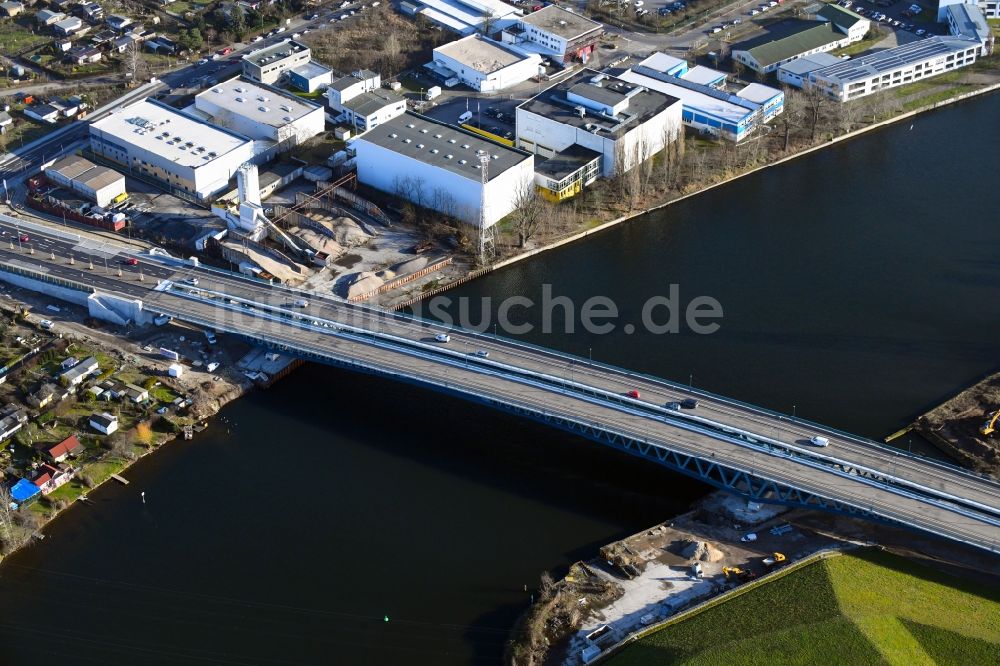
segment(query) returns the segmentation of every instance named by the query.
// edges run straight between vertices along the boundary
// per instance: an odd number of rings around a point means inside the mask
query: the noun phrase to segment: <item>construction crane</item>
[[[985,436],[989,436],[995,432],[998,423],[998,419],[1000,419],[1000,410],[996,410],[992,415],[984,424],[980,429],[980,433]]]

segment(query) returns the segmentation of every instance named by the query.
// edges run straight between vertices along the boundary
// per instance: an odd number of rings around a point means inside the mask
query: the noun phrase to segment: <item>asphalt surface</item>
[[[199,325],[286,345],[330,360],[344,361],[456,392],[494,400],[619,433],[658,447],[701,457],[931,532],[993,550],[1000,548],[1000,484],[951,467],[915,457],[817,425],[777,415],[668,382],[482,334],[451,329],[448,344],[433,341],[443,327],[332,298],[263,283],[224,272],[134,253],[115,243],[0,221],[0,262],[93,287],[99,291],[142,299],[146,310],[170,315]],[[663,409],[663,403],[690,397],[698,399],[698,408],[679,412]],[[720,426],[755,434],[752,442],[720,430]],[[828,447],[811,447],[807,440],[817,434],[830,440]],[[778,452],[765,450],[763,441],[778,442]],[[641,392],[639,400],[625,397],[632,389]],[[309,301],[305,308],[294,305],[300,298]],[[487,359],[475,355],[479,351],[489,352]],[[892,479],[892,485],[871,481]]]

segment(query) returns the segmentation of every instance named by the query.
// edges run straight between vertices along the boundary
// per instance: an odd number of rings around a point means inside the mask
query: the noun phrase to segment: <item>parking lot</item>
[[[515,99],[511,100],[481,99],[473,97],[457,97],[445,103],[433,107],[425,111],[426,115],[440,121],[456,125],[463,124],[460,119],[469,114],[465,123],[505,139],[514,141],[515,131],[515,108],[523,100]]]

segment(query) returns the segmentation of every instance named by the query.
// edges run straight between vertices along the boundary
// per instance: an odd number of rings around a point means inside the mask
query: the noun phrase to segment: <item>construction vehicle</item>
[[[994,433],[998,424],[998,420],[1000,420],[1000,410],[996,410],[992,415],[984,424],[980,429],[980,433],[985,436],[988,436]]]
[[[779,552],[775,552],[770,556],[766,557],[761,561],[765,566],[770,567],[780,564],[783,564],[786,560],[786,556]]]
[[[728,567],[723,567],[722,571],[727,579],[737,577],[743,577],[747,574],[744,570],[738,567],[730,567],[726,566]]]

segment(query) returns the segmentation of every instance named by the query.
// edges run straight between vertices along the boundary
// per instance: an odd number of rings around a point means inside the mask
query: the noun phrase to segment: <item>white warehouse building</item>
[[[208,199],[226,188],[240,166],[254,157],[254,143],[252,139],[232,131],[213,126],[151,99],[142,99],[92,123],[89,128],[91,148],[96,155],[124,166],[132,173],[155,179],[166,186],[192,195],[201,200]]]
[[[444,79],[456,78],[466,85],[479,92],[496,92],[516,85],[538,75],[542,59],[537,53],[527,53],[513,46],[505,45],[477,34],[474,34],[435,48],[433,52],[433,63],[429,66]]]
[[[237,77],[214,86],[195,96],[195,111],[206,115],[214,125],[232,130],[256,140],[281,144],[278,150],[289,150],[325,130],[325,113],[322,106],[274,88],[254,84]]]
[[[355,155],[358,179],[362,183],[474,225],[480,223],[482,202],[486,204],[483,214],[486,226],[492,225],[514,210],[516,193],[527,187],[533,187],[534,161],[531,154],[494,143],[475,134],[411,112],[407,112],[365,133],[349,144]],[[481,161],[483,154],[487,157],[487,179],[484,192]]]
[[[682,103],[675,97],[589,69],[585,69],[516,107],[517,147],[545,158],[551,158],[576,145],[601,153],[601,176],[613,176],[620,170],[628,170],[662,150],[666,144],[682,135]]]

